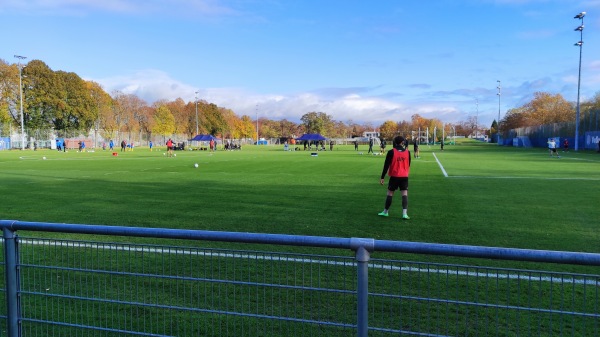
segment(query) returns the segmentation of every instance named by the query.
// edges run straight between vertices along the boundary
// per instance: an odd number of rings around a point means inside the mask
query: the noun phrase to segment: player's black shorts
[[[557,151],[557,150],[558,149],[554,148],[549,149],[554,153],[558,152]]]
[[[408,177],[390,177],[389,179],[388,186],[388,190],[393,191],[400,189],[401,191],[404,190],[408,190]]]

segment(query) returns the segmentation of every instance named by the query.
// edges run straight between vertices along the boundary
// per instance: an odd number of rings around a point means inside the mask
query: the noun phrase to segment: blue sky
[[[531,100],[536,90],[562,94],[567,100],[576,101],[579,58],[579,48],[574,46],[580,33],[573,30],[581,23],[572,17],[586,10],[582,67],[581,100],[592,98],[600,89],[600,0],[285,0],[1,0],[0,5],[0,31],[4,32],[0,57],[10,63],[16,62],[14,54],[44,61],[51,69],[75,72],[85,79],[99,82],[109,94],[116,90],[135,94],[151,103],[161,99],[192,101],[197,97],[231,109],[238,114],[296,121],[305,113],[313,111],[325,112],[337,120],[379,125],[387,120],[409,120],[414,113],[448,122],[458,122],[475,115],[485,128],[498,116],[497,80],[501,81],[500,115]]]

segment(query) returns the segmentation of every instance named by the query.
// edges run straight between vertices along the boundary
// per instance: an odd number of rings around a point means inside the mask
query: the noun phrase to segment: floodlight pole
[[[475,125],[476,129],[476,138],[478,138],[478,99],[476,99],[476,121]]]
[[[501,99],[501,81],[499,80],[497,80],[498,86],[497,84],[498,93],[497,91],[498,99],[498,111],[497,130],[497,137],[498,145],[500,145],[500,111],[501,107],[500,103]]]
[[[23,60],[27,58],[24,56],[14,55],[15,58],[19,59],[18,65],[19,71],[19,77],[20,99],[20,112],[21,134],[21,149],[24,150],[25,148],[25,144],[24,123],[23,100],[22,74],[22,69],[25,67],[21,64],[21,60]]]
[[[197,96],[199,92],[197,90],[195,93],[195,108],[196,126],[196,135],[200,134],[199,133],[198,115],[198,101]]]
[[[587,12],[582,12],[577,15],[573,18],[581,20],[581,25],[574,30],[580,32],[580,41],[574,44],[579,47],[580,51],[579,58],[578,80],[577,103],[576,114],[575,137],[574,147],[575,151],[578,151],[579,135],[580,111],[580,94],[581,72],[582,57],[583,35],[583,30],[584,28],[583,19]]]
[[[258,104],[256,104],[255,112],[256,114],[256,130],[257,140],[256,145],[259,145],[259,135],[258,112]]]
[[[445,125],[443,122],[442,127],[442,138],[441,142],[443,143],[445,138]]]
[[[456,126],[452,125],[453,133],[453,145],[456,145],[456,134],[455,127]]]

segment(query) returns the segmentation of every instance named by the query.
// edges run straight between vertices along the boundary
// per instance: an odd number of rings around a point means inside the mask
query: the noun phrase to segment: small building
[[[380,133],[375,131],[368,131],[363,133],[363,137],[368,138],[374,138],[378,139],[380,137]]]

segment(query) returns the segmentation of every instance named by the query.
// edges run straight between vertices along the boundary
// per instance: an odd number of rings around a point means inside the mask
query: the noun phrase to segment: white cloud
[[[402,104],[378,97],[372,97],[346,93],[340,96],[331,95],[331,90],[326,90],[328,94],[318,94],[319,90],[288,95],[274,94],[256,94],[240,88],[209,88],[199,89],[171,78],[167,73],[157,70],[143,70],[127,76],[99,79],[91,79],[101,84],[106,91],[111,94],[117,90],[127,94],[134,94],[150,104],[159,100],[173,100],[180,98],[187,102],[194,101],[197,90],[199,100],[204,100],[232,110],[239,115],[248,115],[254,117],[258,111],[259,117],[263,116],[273,119],[286,119],[299,122],[300,117],[306,113],[314,111],[327,113],[337,120],[343,121],[370,122],[377,124],[387,120],[408,120],[415,111],[426,113],[434,110],[438,112],[444,109],[414,108],[408,108]],[[346,90],[339,89],[340,94]]]
[[[412,115],[418,114],[426,118],[435,118],[445,122],[457,122],[465,120],[476,113],[473,97],[479,97],[479,115],[483,124],[497,118],[497,97],[495,89],[483,90],[477,88],[458,89],[450,91],[440,91],[422,92],[422,97],[399,101],[405,96],[391,95],[380,95],[374,92],[381,87],[331,88],[319,88],[291,94],[272,93],[268,94],[259,94],[243,88],[226,87],[220,88],[198,88],[174,79],[164,71],[149,69],[123,76],[93,80],[101,84],[107,92],[112,94],[116,89],[127,94],[134,94],[150,104],[160,100],[174,100],[180,98],[187,102],[193,102],[195,97],[232,110],[239,116],[243,115],[264,117],[276,120],[285,119],[296,122],[300,121],[301,116],[309,112],[325,112],[336,120],[346,122],[350,120],[360,123],[370,123],[378,125],[388,120],[397,121],[410,120]],[[554,81],[550,78],[542,78],[503,86],[502,105],[503,111],[523,104],[531,99],[535,91],[545,91],[556,92],[550,88],[559,88],[560,93],[567,97],[572,96],[573,85],[577,83],[577,76],[569,75]],[[588,71],[582,82],[590,85],[600,83],[600,72]],[[599,66],[600,62],[593,62],[589,68],[593,69]],[[582,96],[592,94],[582,92]]]

